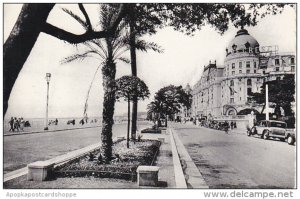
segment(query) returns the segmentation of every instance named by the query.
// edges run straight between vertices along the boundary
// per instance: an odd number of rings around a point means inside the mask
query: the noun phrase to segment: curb
[[[15,133],[7,134],[3,134],[3,136],[10,136],[19,135],[32,134],[43,133],[63,131],[72,130],[84,129],[91,128],[97,128],[102,126],[94,126],[92,127],[81,127],[66,129],[49,130],[47,131],[37,131],[29,132]]]
[[[3,179],[3,183],[4,183],[10,180],[20,177],[24,175],[27,175],[28,171],[28,169],[29,168],[25,167],[8,173],[6,174],[4,174]]]
[[[171,146],[172,150],[173,163],[175,176],[175,180],[176,188],[187,188],[186,179],[185,181],[185,176],[184,176],[181,164],[179,157],[179,156],[175,142],[172,129],[168,129],[170,133]]]
[[[181,158],[185,161],[186,165],[186,167],[185,172],[188,177],[186,181],[192,188],[209,189],[209,187],[205,181],[202,175],[192,159],[188,153],[185,147],[178,136],[175,130],[174,131],[174,136],[178,151]]]

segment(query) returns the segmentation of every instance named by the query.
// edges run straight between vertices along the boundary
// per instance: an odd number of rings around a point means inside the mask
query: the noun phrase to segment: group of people
[[[53,125],[51,124],[58,125],[58,119],[57,118],[54,120],[49,120],[48,125]]]
[[[10,127],[9,131],[13,131],[11,132],[18,131],[24,131],[25,122],[23,118],[21,117],[19,118],[13,117],[12,116],[9,122]]]

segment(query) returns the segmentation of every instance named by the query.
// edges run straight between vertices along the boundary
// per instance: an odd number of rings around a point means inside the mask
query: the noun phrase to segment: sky
[[[84,105],[88,89],[94,74],[101,61],[95,58],[89,58],[79,62],[74,62],[67,64],[61,64],[62,59],[76,53],[76,47],[46,34],[41,33],[24,66],[18,77],[10,97],[6,118],[13,116],[28,118],[44,117],[46,108],[46,83],[45,76],[48,72],[52,74],[49,93],[49,117],[82,117]],[[146,111],[147,104],[152,100],[155,93],[161,88],[170,84],[186,86],[186,84],[194,85],[200,79],[204,65],[216,60],[218,66],[223,66],[226,47],[238,30],[232,26],[222,35],[209,26],[205,26],[199,31],[195,32],[194,36],[188,36],[169,27],[158,30],[154,36],[147,36],[143,39],[157,43],[164,49],[164,53],[146,52],[148,53],[138,52],[137,56],[138,76],[148,85],[151,95],[149,99],[138,103],[138,111]],[[259,42],[260,46],[279,45],[279,52],[296,52],[296,9],[287,7],[282,14],[274,16],[270,15],[261,20],[256,27],[245,27],[252,36]],[[58,4],[51,12],[48,19],[49,23],[77,34],[82,33],[83,30],[78,23],[63,12],[61,8],[68,7],[77,13],[78,9],[76,5],[66,5]],[[90,93],[88,116],[98,116],[102,115],[103,92],[101,70],[97,74]],[[18,16],[21,6],[20,4],[4,4],[4,42],[8,36]],[[130,65],[122,63],[117,63],[117,78],[122,76],[131,74]],[[115,115],[127,113],[127,104],[122,101],[116,102]],[[87,8],[92,19],[92,23],[96,24],[97,14],[91,3]],[[129,54],[124,55],[129,58]]]

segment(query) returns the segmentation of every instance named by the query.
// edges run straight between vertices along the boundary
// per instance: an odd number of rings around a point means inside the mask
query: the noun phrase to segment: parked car
[[[293,145],[296,140],[294,131],[287,131],[286,129],[287,125],[285,122],[273,120],[263,120],[259,122],[256,125],[250,129],[247,130],[247,135],[249,136],[253,135],[257,135],[264,139],[275,138],[277,138],[283,141],[287,140],[288,144]]]
[[[228,128],[228,123],[224,122],[219,122],[217,128],[219,130],[225,130],[225,128]]]
[[[218,123],[218,122],[213,120],[213,122],[212,120],[209,124],[209,128],[217,129],[216,128],[216,127]]]

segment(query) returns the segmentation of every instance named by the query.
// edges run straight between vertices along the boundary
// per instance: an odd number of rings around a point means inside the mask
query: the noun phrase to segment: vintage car
[[[218,122],[213,120],[213,122],[212,120],[209,124],[209,128],[216,129],[218,124]]]
[[[218,122],[218,124],[217,129],[220,130],[226,130],[224,129],[229,128],[229,124],[226,122]]]
[[[287,131],[286,129],[287,125],[285,122],[273,120],[263,120],[259,122],[256,125],[250,129],[247,130],[247,135],[249,136],[254,135],[258,135],[262,138],[264,139],[273,138],[277,138],[283,141],[287,140],[288,144],[293,145],[296,140],[294,131]]]

